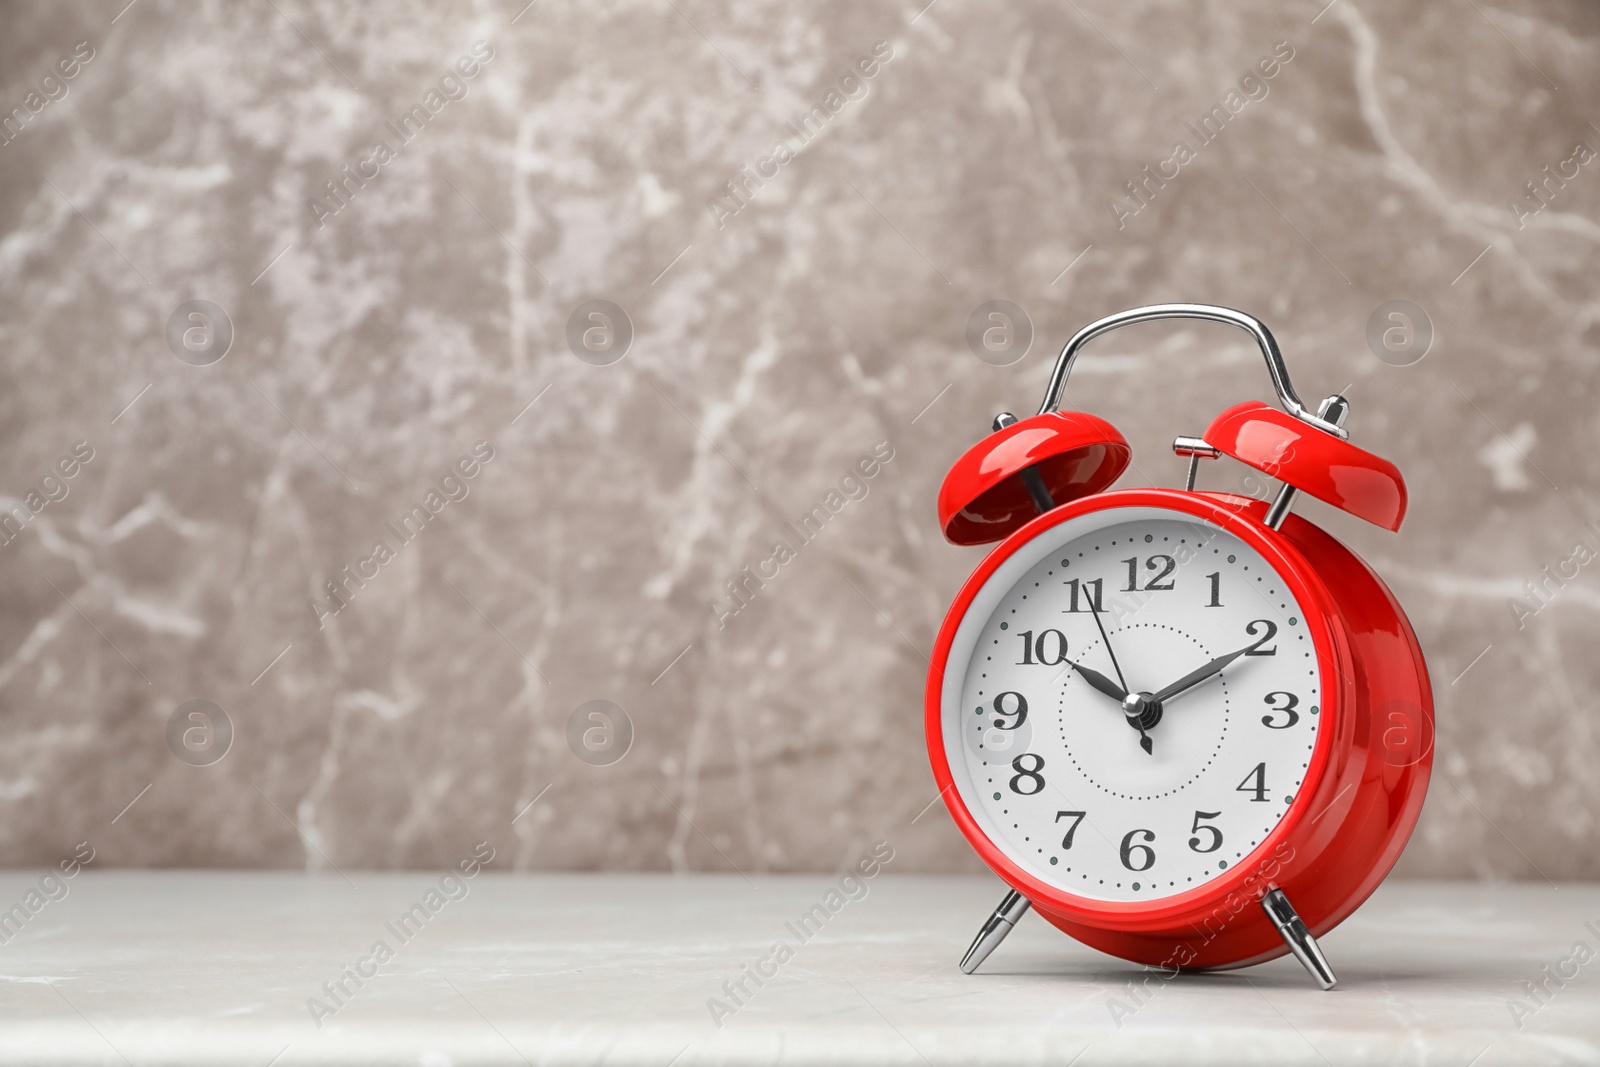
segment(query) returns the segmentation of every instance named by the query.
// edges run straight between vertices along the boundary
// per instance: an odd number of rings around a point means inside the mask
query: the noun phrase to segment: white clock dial
[[[1315,746],[1321,711],[1320,671],[1305,613],[1273,566],[1240,539],[1200,519],[1154,507],[1122,507],[1089,513],[1046,530],[1002,563],[975,597],[954,638],[941,696],[943,739],[956,786],[981,829],[1010,859],[1039,879],[1076,895],[1106,901],[1150,900],[1191,890],[1225,873],[1269,836],[1301,789]],[[1154,704],[1153,699],[1210,663],[1221,669]]]

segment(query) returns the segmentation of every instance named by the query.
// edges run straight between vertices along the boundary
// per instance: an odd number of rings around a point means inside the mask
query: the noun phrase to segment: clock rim
[[[1298,832],[1312,805],[1317,803],[1336,739],[1344,733],[1348,711],[1343,677],[1352,675],[1353,659],[1334,598],[1308,561],[1284,536],[1230,505],[1227,497],[1161,488],[1112,490],[1065,504],[1033,519],[997,545],[966,580],[948,610],[933,651],[925,696],[925,728],[929,753],[939,794],[964,837],[989,867],[1034,904],[1069,921],[1106,930],[1161,931],[1210,915],[1219,903],[1239,893],[1253,899],[1261,894],[1250,886],[1274,879],[1261,873],[1283,845]],[[974,599],[996,571],[1021,548],[1052,528],[1092,512],[1135,507],[1166,509],[1204,520],[1244,541],[1270,564],[1301,606],[1316,653],[1323,708],[1312,757],[1291,806],[1264,839],[1225,873],[1190,890],[1142,901],[1106,901],[1077,895],[1044,881],[1012,860],[979,826],[956,787],[944,741],[942,692],[953,640]]]

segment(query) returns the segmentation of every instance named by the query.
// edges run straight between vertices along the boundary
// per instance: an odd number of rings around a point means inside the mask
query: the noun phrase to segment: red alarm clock
[[[926,731],[933,772],[954,821],[981,857],[1012,889],[968,951],[961,968],[972,973],[1030,906],[1082,943],[1128,960],[1165,968],[1227,968],[1261,963],[1292,950],[1324,989],[1336,981],[1315,940],[1351,914],[1391,870],[1419,817],[1432,764],[1433,701],[1422,650],[1396,598],[1370,568],[1334,538],[1290,509],[1301,490],[1390,531],[1400,528],[1408,497],[1398,468],[1348,441],[1345,398],[1330,395],[1313,415],[1297,399],[1276,342],[1263,323],[1235,309],[1174,303],[1134,309],[1092,322],[1065,344],[1037,416],[999,415],[993,432],[956,461],[939,490],[939,517],[947,540],[962,545],[1000,542],[960,589],[939,633],[926,690]],[[1185,489],[1109,489],[1130,462],[1130,447],[1112,424],[1092,414],[1057,410],[1074,359],[1084,343],[1115,328],[1169,317],[1208,320],[1243,328],[1260,344],[1283,411],[1252,400],[1222,412],[1201,438],[1178,437],[1173,448],[1190,461]],[[1228,455],[1284,483],[1273,501],[1194,489],[1200,459]]]

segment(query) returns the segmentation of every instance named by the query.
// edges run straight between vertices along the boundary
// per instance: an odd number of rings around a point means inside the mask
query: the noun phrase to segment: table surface
[[[156,1064],[556,1064],[848,1063],[877,1064],[1347,1063],[1457,1065],[1600,1063],[1600,960],[1581,963],[1600,950],[1600,887],[1390,882],[1323,944],[1342,982],[1334,992],[1319,992],[1291,958],[1243,971],[1148,980],[1138,968],[1081,946],[1030,914],[976,976],[962,976],[955,962],[1002,891],[994,879],[879,875],[849,899],[829,877],[482,875],[457,882],[434,875],[86,871],[30,900],[38,875],[0,874],[0,907],[20,902],[27,917],[0,947],[0,1064]],[[804,941],[792,925],[819,904],[828,918]],[[756,986],[745,967],[777,973]]]

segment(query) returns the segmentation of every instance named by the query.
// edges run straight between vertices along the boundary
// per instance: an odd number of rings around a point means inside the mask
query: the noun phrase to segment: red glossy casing
[[[1421,811],[1433,759],[1433,706],[1426,665],[1411,626],[1391,591],[1360,559],[1319,527],[1291,513],[1278,532],[1263,524],[1265,503],[1237,496],[1162,489],[1134,489],[1101,493],[1052,509],[1011,534],[990,553],[963,586],[945,618],[932,657],[925,702],[925,724],[934,777],[956,824],[985,862],[1049,921],[1084,944],[1129,960],[1161,967],[1233,967],[1265,962],[1289,950],[1257,901],[1270,888],[1282,888],[1314,935],[1321,936],[1351,914],[1384,879],[1405,846]],[[1242,539],[1273,565],[1304,609],[1321,671],[1324,716],[1306,778],[1282,821],[1255,850],[1224,874],[1197,889],[1149,902],[1106,902],[1078,896],[1041,881],[1014,863],[982,833],[955,789],[943,741],[941,697],[951,644],[968,607],[986,580],[1020,547],[1051,527],[1092,511],[1133,506],[1165,508],[1209,522]]]

